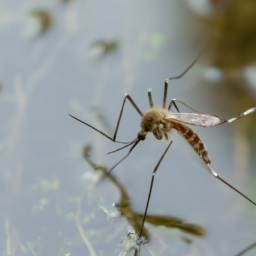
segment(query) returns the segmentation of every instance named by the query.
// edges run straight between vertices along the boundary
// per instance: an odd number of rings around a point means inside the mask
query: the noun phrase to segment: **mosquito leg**
[[[132,99],[128,94],[125,94],[125,98],[124,98],[122,106],[120,112],[116,127],[115,132],[113,138],[112,138],[101,131],[90,125],[75,117],[71,115],[70,116],[80,122],[88,126],[101,134],[112,141],[115,142],[119,142],[117,141],[116,141],[117,131],[118,133],[119,126],[123,112],[123,110],[125,103],[126,99],[128,99],[132,105],[140,115],[142,118],[143,116],[143,115],[139,108],[137,106]],[[123,143],[126,144],[128,143]]]
[[[172,143],[172,140],[161,157],[154,169],[153,174],[152,172],[152,177],[151,181],[150,188],[149,192],[146,206],[145,211],[143,218],[142,224],[139,236],[139,238],[141,237],[143,229],[146,216],[149,204],[150,199],[153,186],[155,174],[164,157]]]
[[[117,149],[113,151],[107,153],[107,155],[110,154],[114,153],[123,149],[130,146],[131,145],[138,141],[138,138],[136,138],[136,139],[132,141],[123,147]]]
[[[200,57],[203,52],[206,45],[205,43],[205,45],[199,54],[194,61],[190,64],[186,70],[182,72],[179,76],[171,77],[167,80],[170,80],[179,79],[185,75],[192,67],[197,61]]]
[[[256,203],[254,202],[238,190],[224,180],[219,176],[218,175],[217,173],[212,170],[209,164],[207,164],[207,167],[210,173],[215,177],[231,188],[239,194],[245,198],[249,201],[256,206]]]
[[[132,105],[140,115],[142,118],[143,116],[143,115],[139,108],[137,106],[132,99],[128,94],[125,94],[125,96],[122,107],[120,113],[117,123],[115,132],[113,138],[114,143],[116,140],[117,133],[119,128],[119,126],[121,119],[123,111],[124,106],[126,99],[127,98],[130,102]]]
[[[126,158],[127,158],[132,151],[140,141],[141,140],[137,140],[131,148],[126,156],[124,157],[116,164],[110,169],[109,169],[107,173],[109,173],[118,165]]]
[[[165,83],[164,90],[163,103],[163,107],[165,110],[166,106],[166,102],[168,90],[168,81],[166,78]]]
[[[151,87],[148,91],[149,105],[151,109],[153,106],[153,102],[151,92]]]
[[[172,99],[169,105],[168,110],[169,112],[172,106],[172,104],[173,104],[178,112],[179,112],[179,110],[177,106],[175,101],[176,101],[182,104],[196,112],[203,114],[204,114],[203,112],[199,111],[187,104],[180,100],[174,99]]]
[[[178,108],[176,102],[175,104],[176,99],[172,99],[169,105],[168,110],[169,112],[171,110],[172,104],[173,104],[177,111],[178,112],[180,112]]]
[[[180,79],[181,78],[188,72],[197,61],[200,57],[204,49],[204,47],[199,54],[193,62],[188,66],[186,70],[182,72],[179,76],[171,77],[165,81],[164,97],[163,102],[163,106],[164,110],[166,106],[166,102],[168,87],[167,89],[168,85],[168,80]],[[178,112],[179,112],[179,111],[175,103],[173,103]],[[168,110],[170,110],[170,105],[169,108]]]
[[[256,107],[249,109],[243,112],[236,117],[232,118],[226,121],[230,123],[236,120],[245,116],[254,112],[256,112]]]
[[[235,256],[241,256],[245,254],[245,253],[251,249],[256,246],[256,243],[254,243],[242,251],[238,254]]]

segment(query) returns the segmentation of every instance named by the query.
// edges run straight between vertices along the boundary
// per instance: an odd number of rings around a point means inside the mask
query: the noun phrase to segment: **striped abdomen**
[[[197,134],[191,129],[185,125],[180,123],[172,122],[173,126],[173,128],[177,130],[188,142],[193,148],[196,152],[203,160],[206,164],[210,164],[211,160],[208,154],[208,152],[203,143]]]

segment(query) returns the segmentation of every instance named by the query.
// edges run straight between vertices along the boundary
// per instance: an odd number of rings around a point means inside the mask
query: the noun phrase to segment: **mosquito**
[[[113,138],[94,127],[71,115],[71,117],[95,130],[107,138],[114,142],[126,144],[125,146],[108,153],[109,154],[120,150],[132,145],[127,155],[109,170],[109,173],[111,171],[127,157],[138,144],[141,141],[145,141],[147,133],[152,132],[157,140],[161,140],[163,137],[167,140],[169,139],[168,132],[174,129],[191,145],[194,150],[203,161],[205,163],[208,170],[214,177],[218,179],[238,193],[256,206],[256,203],[235,188],[220,177],[210,166],[211,160],[204,144],[198,135],[190,128],[185,124],[206,127],[213,127],[225,123],[231,123],[238,119],[243,117],[256,111],[256,107],[249,109],[230,119],[224,119],[215,115],[207,114],[197,110],[189,105],[180,100],[172,99],[167,109],[166,110],[166,105],[168,89],[168,84],[169,80],[180,79],[185,75],[196,62],[201,54],[179,75],[165,80],[163,100],[163,104],[162,107],[154,107],[151,92],[151,90],[148,91],[149,106],[150,108],[143,114],[129,95],[125,94]],[[130,142],[120,142],[116,140],[117,135],[126,99],[131,103],[141,117],[141,121],[140,125],[141,129],[136,138]],[[139,236],[141,237],[150,199],[156,172],[163,159],[172,143],[171,141],[158,162],[153,171],[147,202]],[[194,111],[196,113],[180,113],[179,109],[176,102],[180,103]],[[173,105],[178,112],[171,112]]]

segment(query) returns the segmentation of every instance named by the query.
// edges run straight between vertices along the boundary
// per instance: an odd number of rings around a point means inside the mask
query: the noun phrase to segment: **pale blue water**
[[[76,226],[77,198],[81,200],[81,223],[87,237],[97,255],[114,255],[128,224],[124,218],[111,222],[99,209],[99,204],[111,211],[115,210],[111,205],[119,200],[119,193],[116,187],[106,180],[94,187],[90,176],[92,170],[82,157],[81,146],[90,144],[93,148],[92,157],[96,162],[110,167],[125,156],[127,149],[111,155],[105,154],[119,147],[91,129],[70,118],[67,114],[72,114],[109,134],[113,134],[125,92],[129,93],[143,113],[148,109],[147,89],[152,88],[154,105],[162,105],[164,81],[168,77],[178,75],[194,60],[204,43],[193,36],[193,19],[185,9],[185,4],[179,1],[71,1],[63,5],[53,1],[8,1],[0,4],[0,81],[3,87],[0,97],[0,111],[1,213],[1,235],[0,246],[2,255],[22,255],[27,251],[27,255],[89,255],[88,250]],[[151,240],[147,247],[142,247],[141,255],[234,255],[254,241],[256,232],[255,207],[233,191],[212,177],[202,168],[201,161],[186,142],[173,133],[174,142],[158,170],[148,212],[177,216],[187,221],[204,227],[207,233],[206,237],[193,237],[176,230],[147,226],[151,234]],[[212,168],[222,177],[255,201],[254,182],[248,171],[254,169],[247,157],[250,147],[242,131],[232,129],[232,123],[212,128],[194,128],[207,146],[212,162]],[[157,140],[149,134],[145,142],[141,142],[128,158],[113,172],[127,190],[133,207],[138,212],[144,212],[152,171],[169,142]],[[202,78],[200,61],[182,80],[170,82],[168,99],[177,98],[200,110],[221,116],[218,101],[211,98],[206,82]],[[30,28],[27,18],[29,10],[45,6],[53,14],[53,26],[39,38],[29,38]],[[122,141],[132,141],[140,130],[140,117],[127,102],[117,138]],[[99,39],[120,40],[120,47],[96,62],[90,44]],[[106,128],[96,117],[95,106],[104,116],[111,128]],[[193,244],[187,244],[180,237],[192,238]],[[243,119],[238,122],[247,122]]]

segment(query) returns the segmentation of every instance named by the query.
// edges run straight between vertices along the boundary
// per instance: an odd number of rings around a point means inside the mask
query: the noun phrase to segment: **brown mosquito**
[[[174,129],[182,136],[186,139],[206,165],[208,170],[213,176],[221,181],[241,195],[256,206],[256,203],[251,200],[231,185],[224,180],[214,171],[212,169],[210,165],[211,161],[207,150],[204,144],[198,135],[191,129],[187,126],[185,124],[207,127],[211,127],[226,123],[230,123],[238,119],[256,111],[256,107],[247,110],[233,118],[227,120],[214,115],[206,114],[199,111],[187,104],[177,99],[172,99],[167,109],[166,108],[166,104],[168,88],[168,80],[179,79],[186,74],[191,67],[195,64],[200,55],[199,55],[181,75],[175,77],[171,77],[165,81],[163,101],[163,105],[162,108],[158,107],[154,107],[150,89],[148,92],[149,105],[150,107],[144,115],[128,94],[125,95],[117,123],[113,138],[107,135],[101,131],[90,125],[71,115],[71,117],[88,126],[100,133],[112,141],[115,142],[127,144],[123,147],[108,153],[112,153],[132,145],[127,155],[109,170],[109,172],[112,170],[127,157],[138,144],[140,141],[144,141],[148,132],[152,132],[156,139],[161,140],[164,136],[167,141],[168,139],[168,132]],[[131,103],[141,117],[141,131],[138,133],[137,138],[128,143],[116,141],[116,138],[126,99]],[[171,141],[155,167],[152,176],[147,202],[140,232],[139,237],[141,236],[147,212],[153,186],[155,174],[164,157],[172,143]],[[177,102],[184,105],[197,113],[180,113],[176,103]],[[172,105],[176,108],[177,112],[171,112]]]

